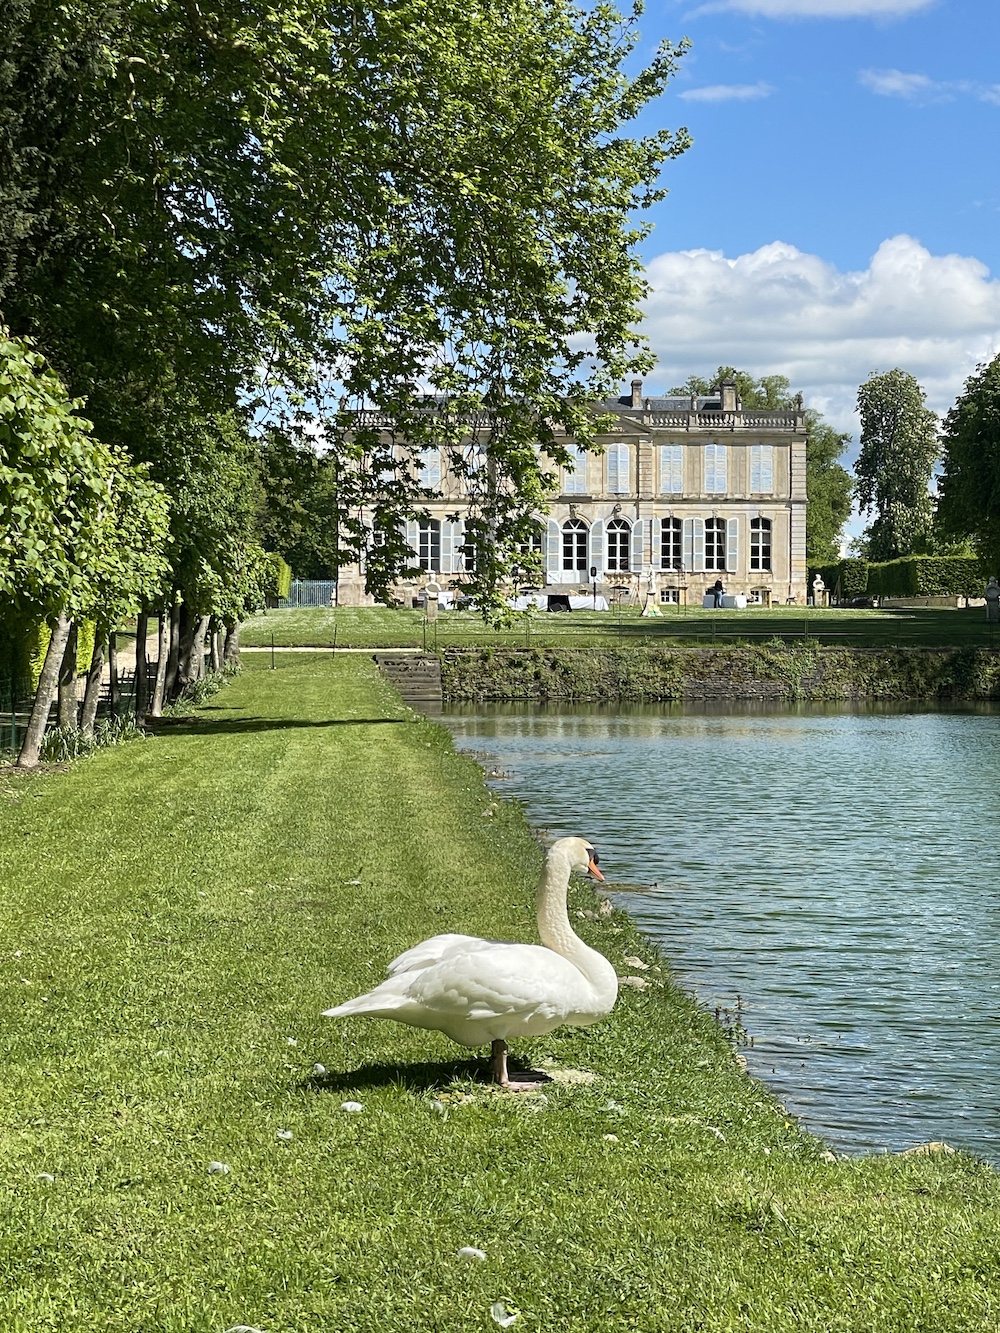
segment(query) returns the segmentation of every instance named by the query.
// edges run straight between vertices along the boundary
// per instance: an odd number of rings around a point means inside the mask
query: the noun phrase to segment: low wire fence
[[[29,677],[0,677],[0,754],[15,754],[21,749],[34,702],[35,684]],[[98,705],[98,717],[106,717],[114,713],[119,717],[135,716],[136,679],[134,670],[119,673],[116,695],[117,701],[116,707],[112,707],[110,680],[104,680]],[[58,724],[58,701],[52,700],[46,731]],[[77,680],[77,720],[82,706],[84,677]]]

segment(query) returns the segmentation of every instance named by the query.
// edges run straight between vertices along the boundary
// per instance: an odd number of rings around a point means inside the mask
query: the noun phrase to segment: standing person
[[[987,617],[990,622],[996,622],[1000,617],[1000,584],[992,576],[985,589],[984,595],[986,600]]]
[[[714,608],[722,608],[725,590],[721,579],[717,579],[714,585],[709,591],[714,598]]]

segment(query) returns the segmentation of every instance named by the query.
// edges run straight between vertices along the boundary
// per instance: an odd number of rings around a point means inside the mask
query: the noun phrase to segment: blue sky
[[[642,48],[649,53],[661,38],[693,42],[666,94],[636,122],[636,128],[688,125],[695,145],[663,173],[670,195],[648,215],[656,226],[640,250],[653,286],[645,328],[660,362],[646,384],[652,392],[725,361],[758,373],[784,372],[841,429],[857,431],[852,409],[858,385],[869,373],[898,365],[918,376],[935,411],[945,412],[976,365],[1000,351],[1000,9],[995,0],[651,0],[641,22]]]

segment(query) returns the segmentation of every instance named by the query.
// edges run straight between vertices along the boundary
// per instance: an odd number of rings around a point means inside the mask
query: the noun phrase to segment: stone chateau
[[[586,454],[569,443],[574,465],[561,469],[560,486],[546,515],[540,516],[538,544],[545,571],[544,587],[534,591],[536,603],[564,609],[583,594],[623,598],[651,609],[676,604],[700,605],[707,590],[720,578],[727,594],[744,595],[749,603],[806,602],[806,422],[800,398],[792,408],[772,411],[743,410],[733,383],[724,383],[710,397],[643,397],[643,381],[634,380],[630,395],[598,405],[614,422],[602,439],[604,455]],[[466,481],[449,473],[445,451],[428,450],[424,456],[421,483],[441,496],[427,502],[428,520],[408,523],[406,536],[423,576],[399,587],[398,596],[407,603],[432,583],[446,591],[460,589],[464,572],[462,505]],[[337,600],[343,605],[368,603],[360,570],[342,570]]]

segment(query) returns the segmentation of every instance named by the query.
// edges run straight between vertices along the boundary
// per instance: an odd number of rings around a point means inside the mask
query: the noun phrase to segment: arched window
[[[628,571],[630,567],[630,550],[631,526],[625,519],[617,518],[611,520],[607,526],[607,571]]]
[[[421,520],[418,525],[418,564],[421,569],[428,572],[435,572],[441,570],[441,522],[435,519]]]
[[[680,519],[671,517],[662,519],[661,524],[660,565],[661,569],[678,570],[682,569],[682,523]]]
[[[704,566],[706,571],[715,570],[720,571],[726,569],[726,529],[724,520],[720,518],[710,518],[705,521],[705,561]]]
[[[758,517],[751,520],[750,525],[750,569],[756,571],[768,571],[772,570],[771,555],[772,525],[770,520]]]
[[[620,443],[610,445],[607,450],[607,491],[614,494],[627,494],[631,491],[630,464],[630,450],[627,444]]]
[[[562,527],[562,570],[567,571],[585,571],[587,567],[587,539],[588,533],[586,523],[580,519],[568,519]]]

